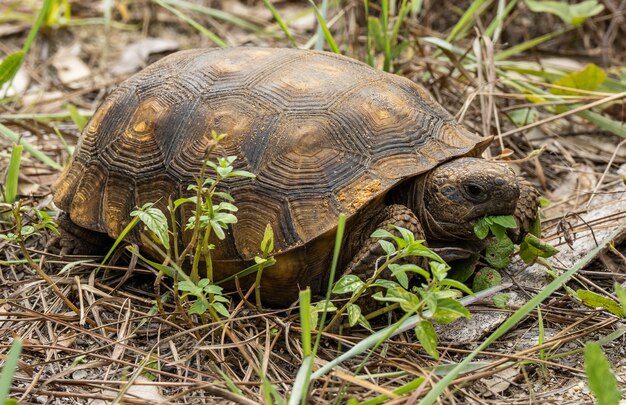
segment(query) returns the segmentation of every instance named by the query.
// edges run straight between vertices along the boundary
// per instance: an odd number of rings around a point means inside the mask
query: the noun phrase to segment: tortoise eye
[[[475,184],[469,184],[464,186],[465,196],[470,200],[474,202],[479,202],[477,203],[483,202],[487,199],[488,195],[486,191],[482,186]]]

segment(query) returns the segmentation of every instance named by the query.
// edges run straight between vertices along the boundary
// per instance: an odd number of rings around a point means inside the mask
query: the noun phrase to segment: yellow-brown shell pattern
[[[478,153],[484,146],[484,139],[464,129],[421,87],[406,79],[378,71],[360,62],[330,53],[288,49],[234,48],[226,50],[193,50],[180,52],[160,60],[129,79],[111,94],[99,108],[84,131],[72,162],[55,185],[55,202],[78,225],[117,237],[128,222],[131,210],[148,202],[156,202],[164,210],[169,195],[175,198],[189,194],[186,189],[200,169],[203,157],[211,142],[211,130],[229,134],[213,155],[237,155],[236,168],[256,173],[256,180],[235,179],[224,184],[236,200],[238,221],[223,246],[221,256],[248,259],[256,254],[267,222],[274,227],[277,253],[299,246],[334,228],[340,211],[352,216],[370,200],[382,195],[401,180],[425,172],[440,163],[458,156]]]

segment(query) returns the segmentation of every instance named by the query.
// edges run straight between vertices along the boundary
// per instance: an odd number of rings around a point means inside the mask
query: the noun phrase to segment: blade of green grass
[[[258,32],[263,31],[263,28],[246,20],[233,15],[233,14],[220,10],[193,3],[183,0],[161,0],[171,6],[175,6],[204,14],[208,16],[254,32]]]
[[[412,392],[419,388],[420,385],[424,382],[425,378],[423,377],[418,377],[396,389],[392,391],[394,394],[401,395]],[[359,403],[359,405],[377,405],[385,402],[391,399],[384,395],[381,395],[369,400]]]
[[[296,405],[299,403],[304,404],[306,399],[309,385],[312,380],[311,373],[317,350],[319,346],[322,334],[318,332],[316,338],[312,351],[308,356],[304,356],[303,360],[295,379],[291,395],[289,399],[289,405]],[[339,216],[332,262],[326,294],[325,306],[327,305],[330,300],[332,288],[335,278],[345,227],[346,216],[342,212]],[[326,316],[327,312],[325,307],[320,316],[318,326],[318,331],[322,330],[326,320]],[[301,323],[308,322],[310,312],[307,311],[305,315],[301,318]]]
[[[497,61],[505,60],[513,56],[533,48],[558,36],[570,30],[568,28],[563,30],[557,31],[542,35],[506,49],[502,51],[498,52],[494,55],[494,59]]]
[[[288,39],[292,45],[297,48],[296,42],[289,29],[287,25],[271,2],[268,0],[263,0],[265,6],[271,13],[273,17]]]
[[[321,25],[322,24],[320,24],[317,29],[317,37],[315,47],[316,50],[323,50],[324,42],[324,38],[322,35],[323,31]],[[321,18],[325,21],[327,20],[328,0],[322,0],[322,4],[320,12]]]
[[[369,0],[364,0],[363,2],[364,6],[365,16],[367,23],[368,21],[367,38],[367,61],[368,65],[374,67],[374,57],[372,47],[372,34],[370,25],[369,6]]]
[[[613,232],[594,249],[588,253],[568,270],[555,279],[514,313],[481,344],[462,361],[447,375],[438,382],[419,403],[421,405],[430,405],[437,401],[440,395],[444,392],[463,369],[468,364],[481,352],[487,348],[492,343],[520,322],[542,302],[550,296],[581,269],[594,260],[601,251],[622,232],[626,222],[622,222]]]
[[[228,46],[221,38],[197,22],[174,7],[168,4],[162,0],[153,0],[162,7],[166,9],[171,12],[179,18],[184,21],[219,46],[223,48],[227,48]]]
[[[488,6],[492,0],[474,0],[463,15],[459,20],[450,33],[446,39],[446,41],[451,42],[458,38],[461,32],[465,31],[475,17],[479,10],[485,3],[486,1],[490,1],[485,5]]]
[[[19,172],[23,146],[19,144],[13,144],[10,161],[5,181],[5,202],[11,204],[15,202],[17,197],[18,185]]]
[[[44,0],[44,1],[35,21],[32,26],[28,36],[25,42],[23,49],[24,54],[27,54],[34,40],[35,39],[40,28],[48,14],[48,10],[49,10],[53,0]]]
[[[20,338],[15,338],[7,355],[0,376],[0,404],[4,404],[7,399],[13,378],[22,349],[22,342]]]
[[[23,139],[17,134],[2,124],[0,124],[0,133],[8,138],[15,143],[23,145],[25,150],[38,160],[50,167],[57,170],[62,170],[62,166],[57,163],[35,147],[34,145],[28,142]]]
[[[313,7],[317,17],[318,21],[326,39],[332,52],[339,54],[341,54],[328,27],[324,19],[320,13],[318,9],[313,0],[308,0]]]
[[[48,14],[48,11],[53,0],[44,0],[44,1],[35,21],[32,26],[27,38],[22,49],[22,53],[21,57],[14,57],[17,59],[12,62],[18,62],[11,66],[12,71],[10,77],[4,82],[8,81],[10,83],[8,87],[7,85],[6,92],[10,88],[14,77],[23,63],[25,56],[28,52],[32,44],[35,39],[38,32],[45,19]]]
[[[485,36],[492,37],[492,41],[496,36],[496,32],[501,31],[503,23],[505,19],[511,12],[514,8],[517,3],[517,0],[513,0],[506,4],[503,10],[497,14],[496,18],[492,21],[485,31]]]

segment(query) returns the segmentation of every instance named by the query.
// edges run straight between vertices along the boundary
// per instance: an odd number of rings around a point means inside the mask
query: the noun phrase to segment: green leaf
[[[204,278],[200,280],[199,280],[197,284],[197,286],[201,289],[203,289],[210,284],[210,280],[208,278]]]
[[[211,227],[218,238],[218,239],[222,240],[225,239],[225,234],[223,229],[221,225],[217,222],[213,220],[211,220],[210,223]]]
[[[555,88],[551,88],[550,93],[558,95],[580,95],[581,93],[574,90],[595,91],[606,80],[607,76],[601,69],[594,64],[588,64],[582,71],[569,73],[553,83],[555,85],[568,88],[573,90]]]
[[[486,247],[485,254],[485,258],[488,263],[493,267],[497,269],[501,269],[506,267],[510,262],[510,258],[513,253],[515,249],[514,243],[506,235],[501,239],[495,239],[497,240]]]
[[[231,202],[234,202],[234,198],[228,193],[224,192],[214,192],[213,195],[222,199],[223,200]]]
[[[490,216],[489,218],[492,223],[493,224],[497,224],[503,227],[504,228],[513,229],[517,228],[517,224],[515,219],[513,215],[502,215],[500,216]]]
[[[226,224],[233,224],[237,222],[237,217],[232,214],[220,212],[214,212],[213,219],[212,221],[220,223],[225,225]]]
[[[347,309],[348,318],[349,322],[349,326],[352,327],[357,324],[362,317],[361,314],[361,309],[359,305],[353,304],[348,304]]]
[[[489,232],[489,225],[486,218],[481,218],[475,223],[474,228],[474,232],[478,238],[482,240],[486,238],[488,236]]]
[[[223,289],[223,288],[213,284],[209,284],[203,287],[202,286],[203,291],[207,294],[212,294],[219,295],[222,293]],[[207,281],[209,280],[207,279],[206,279]]]
[[[252,178],[252,179],[256,178],[256,175],[250,172],[241,170],[237,170],[233,171],[225,177],[239,177]]]
[[[587,377],[589,387],[596,398],[598,405],[617,405],[620,401],[622,395],[615,376],[611,370],[609,362],[605,356],[600,345],[594,342],[590,342],[585,345],[584,357],[585,363],[585,373]]]
[[[208,305],[209,305],[208,301],[204,298],[199,297],[191,306],[188,311],[189,314],[196,314],[200,315],[205,313],[208,309]]]
[[[475,274],[473,282],[472,289],[475,292],[481,291],[502,284],[502,277],[498,271],[492,268],[486,267],[483,268]]]
[[[10,81],[15,75],[19,69],[22,63],[25,54],[23,50],[20,50],[9,55],[4,58],[0,64],[0,89],[3,84]]]
[[[453,321],[461,317],[471,318],[471,316],[468,310],[462,304],[455,300],[450,298],[446,298],[437,300],[437,309],[433,314],[433,318],[439,323],[445,324]]]
[[[137,216],[146,226],[151,232],[155,234],[163,246],[169,249],[170,245],[169,240],[168,222],[163,212],[159,209],[154,207],[154,203],[146,203],[141,209],[130,212],[131,217]]]
[[[392,243],[383,239],[382,239],[378,241],[378,242],[388,256],[393,255],[396,251],[395,245]]]
[[[405,228],[397,226],[394,225],[394,229],[395,228],[399,231],[402,236],[402,239],[407,243],[405,244],[410,245],[415,239],[414,240],[414,235],[412,232]]]
[[[410,272],[419,274],[428,280],[430,280],[431,276],[431,274],[427,271],[417,265],[413,264],[404,264],[400,265],[396,264],[390,264],[389,266],[390,270],[392,268],[397,269],[393,271],[395,271]]]
[[[524,240],[520,246],[519,254],[522,259],[525,263],[531,263],[539,257],[547,258],[552,256],[559,252],[557,249],[549,245],[544,243],[537,237],[531,234],[526,234]]]
[[[390,264],[389,267],[393,275],[401,286],[406,289],[410,288],[409,287],[409,280],[407,275],[405,271],[404,272],[400,265],[396,264]]]
[[[453,279],[447,278],[445,279],[440,281],[441,286],[448,286],[464,292],[465,293],[473,296],[474,294],[471,289],[461,282],[458,281]]]
[[[199,287],[191,281],[185,281],[180,281],[178,284],[178,290],[181,291],[186,291],[190,292],[195,295],[199,295],[201,292],[201,288]]]
[[[221,202],[217,205],[214,205],[213,208],[216,211],[220,211],[224,210],[232,212],[237,212],[238,208],[234,205],[232,203],[226,202]]]
[[[374,286],[381,287],[387,289],[395,288],[399,287],[399,286],[396,282],[382,278],[378,278],[380,279],[375,280],[373,284],[371,285]]]
[[[233,168],[232,166],[228,166],[224,167],[220,166],[216,168],[217,173],[222,177],[226,177],[232,172]]]
[[[597,0],[588,0],[580,2],[581,3],[571,5],[565,2],[553,1],[526,0],[526,3],[529,9],[534,12],[544,12],[556,15],[564,21],[567,24],[577,27],[583,24],[587,18],[594,16],[600,13],[604,10],[604,6],[600,4],[599,5]]]
[[[591,291],[579,289],[576,293],[578,297],[586,307],[595,308],[601,307],[605,309],[615,315],[623,318],[625,314],[623,309],[620,304],[619,304],[612,299],[601,295]]]
[[[388,230],[382,229],[378,229],[374,231],[370,236],[374,238],[386,238],[393,239],[394,237],[394,235],[390,232]]]
[[[446,278],[447,274],[447,270],[449,270],[449,266],[447,264],[438,262],[431,262],[433,261],[429,262],[429,266],[432,274],[438,281],[441,281]]]
[[[260,246],[263,253],[267,255],[273,251],[274,249],[274,235],[273,230],[270,224],[268,222],[265,229],[263,238]]]
[[[435,359],[439,359],[439,354],[437,350],[437,337],[435,329],[432,323],[426,320],[420,320],[416,325],[414,330],[417,338],[424,349],[429,355]]]
[[[333,293],[338,294],[352,293],[356,291],[362,287],[364,283],[358,276],[352,274],[348,274],[341,277],[335,284],[332,290]]]
[[[215,302],[211,304],[214,309],[221,315],[224,317],[229,317],[230,315],[229,311],[228,310],[222,303],[218,302]]]

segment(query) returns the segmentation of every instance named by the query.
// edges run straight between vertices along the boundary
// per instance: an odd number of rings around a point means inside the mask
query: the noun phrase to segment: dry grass
[[[0,355],[7,351],[11,341],[18,336],[25,341],[11,395],[25,403],[105,403],[122,400],[127,403],[207,403],[228,401],[247,404],[268,402],[273,395],[263,387],[263,378],[273,385],[278,397],[287,398],[303,356],[297,308],[260,313],[241,300],[233,304],[230,317],[221,324],[186,325],[173,306],[166,305],[164,313],[154,312],[153,272],[123,255],[96,275],[97,257],[61,257],[45,251],[47,236],[29,239],[28,252],[79,310],[73,313],[26,262],[18,246],[0,240]],[[463,121],[474,130],[503,135],[491,154],[512,150],[521,173],[536,184],[553,203],[545,212],[544,231],[550,244],[564,248],[591,234],[590,248],[597,232],[614,228],[624,220],[624,176],[626,172],[626,149],[618,138],[571,114],[550,121],[555,115],[540,107],[543,120],[520,130],[503,117],[522,107],[538,106],[500,81],[489,81],[489,55],[483,76],[464,70],[461,57],[440,58],[436,48],[418,41],[396,60],[396,73],[422,82],[449,111],[462,114]],[[149,36],[177,40],[181,48],[213,46],[212,42],[166,10],[147,1],[115,4],[111,27],[97,23],[44,29],[28,55],[24,68],[29,79],[27,96],[0,103],[0,121],[61,164],[68,158],[66,145],[76,145],[79,132],[67,113],[65,102],[91,114],[107,93],[128,75],[111,75],[111,69],[127,46]],[[538,344],[538,320],[536,312],[478,357],[485,365],[459,377],[449,389],[443,401],[451,403],[593,403],[585,385],[580,349],[585,342],[616,333],[604,347],[623,386],[626,370],[624,351],[624,322],[606,311],[587,308],[560,290],[540,307],[545,340]],[[404,333],[366,357],[355,359],[313,384],[310,396],[311,403],[343,402],[349,398],[370,399],[382,394],[392,398],[388,403],[413,403],[441,378],[432,369],[439,365],[457,363],[477,342],[441,341],[441,358],[438,364],[425,354],[411,333]],[[587,24],[527,52],[519,60],[546,63],[546,57],[566,58],[565,64],[593,62],[616,75],[624,72],[625,1],[603,0],[606,11]],[[187,13],[232,45],[289,45],[261,2],[222,1],[224,9],[265,30],[256,33],[223,20],[198,13]],[[587,288],[611,297],[614,282],[626,283],[625,247],[617,242],[569,285],[573,288]],[[333,10],[328,24],[348,55],[365,58],[362,3],[349,0]],[[24,206],[51,208],[50,186],[59,173],[25,155],[20,174],[20,192]],[[421,20],[405,24],[407,40],[427,36],[444,37],[458,19],[459,2],[427,2]],[[520,6],[506,22],[500,43],[516,44],[539,35],[565,28],[555,16],[537,16]],[[344,335],[325,333],[316,361],[318,366],[334,358],[369,332],[355,329]],[[513,301],[510,308],[500,311],[488,300],[470,308],[475,316],[509,312],[541,288],[519,273],[510,275],[521,301]],[[0,54],[9,54],[20,48],[30,24],[11,17],[0,25]],[[70,47],[80,45],[77,55],[90,73],[77,80],[62,81],[59,70],[64,65],[54,57],[63,51],[74,62]],[[94,4],[72,2],[72,22],[103,17]],[[310,13],[291,25],[297,43],[306,44],[314,29]],[[305,3],[277,2],[276,6],[286,19],[308,8]],[[419,377],[425,377],[424,387],[402,397],[390,392]],[[606,115],[623,122],[626,108],[623,96],[604,111]],[[36,9],[11,0],[0,12],[10,10],[32,17]],[[0,136],[0,173],[8,163],[11,143]],[[456,44],[468,51],[472,46],[472,35]],[[523,159],[540,148],[545,150],[538,158]],[[554,263],[557,269],[571,267],[571,262]],[[607,94],[593,94],[585,102],[590,103]],[[582,222],[579,218],[591,212],[600,214]],[[2,226],[8,231],[11,225],[5,214]],[[359,375],[352,374],[359,364],[364,367]],[[130,270],[133,277],[120,285]]]

